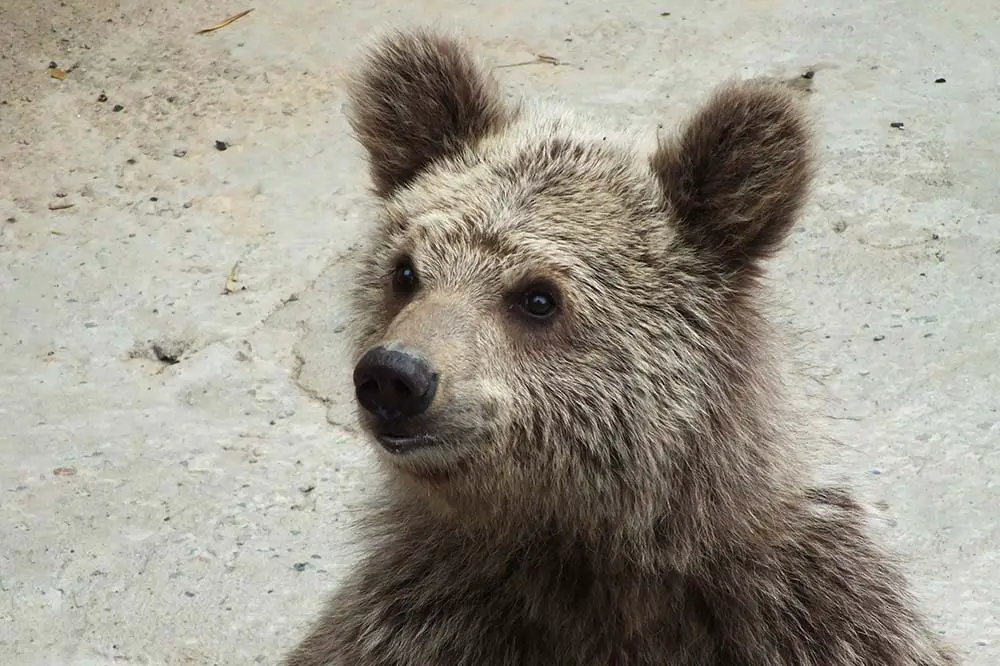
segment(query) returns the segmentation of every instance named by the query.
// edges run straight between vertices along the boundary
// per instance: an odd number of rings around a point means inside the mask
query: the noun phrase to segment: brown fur
[[[418,30],[387,36],[372,49],[352,85],[351,123],[369,156],[381,216],[359,270],[355,298],[357,354],[388,340],[420,351],[441,377],[435,400],[414,426],[437,437],[437,445],[400,455],[380,451],[386,481],[366,526],[367,554],[286,664],[290,666],[456,666],[837,665],[935,666],[954,663],[920,618],[898,569],[867,537],[859,508],[844,489],[810,487],[798,465],[758,298],[760,262],[778,248],[802,207],[812,173],[811,132],[792,92],[758,82],[731,83],[719,89],[677,136],[646,152],[635,139],[562,112],[505,104],[491,75],[452,37]],[[526,288],[540,284],[558,295],[558,313],[545,322],[527,319],[517,307]],[[392,271],[403,256],[410,257],[421,282],[411,294],[392,290]]]

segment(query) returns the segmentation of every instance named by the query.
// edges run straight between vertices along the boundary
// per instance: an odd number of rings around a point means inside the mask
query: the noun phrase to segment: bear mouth
[[[402,455],[434,445],[436,440],[433,436],[426,434],[408,434],[384,432],[375,432],[374,437],[379,444],[388,452],[394,455]]]

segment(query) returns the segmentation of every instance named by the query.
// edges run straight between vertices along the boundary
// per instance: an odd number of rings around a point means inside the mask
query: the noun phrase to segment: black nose
[[[357,400],[364,409],[386,420],[393,420],[415,416],[424,412],[432,402],[437,386],[437,376],[426,361],[414,353],[379,346],[370,350],[358,361],[353,374]]]

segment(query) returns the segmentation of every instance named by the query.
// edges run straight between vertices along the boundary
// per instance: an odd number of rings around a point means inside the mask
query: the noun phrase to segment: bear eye
[[[400,260],[396,263],[392,273],[392,285],[394,292],[406,294],[413,293],[419,285],[417,274],[411,260],[407,257]]]
[[[558,307],[557,299],[553,294],[550,289],[539,286],[534,286],[522,292],[519,302],[520,309],[528,316],[535,319],[546,319],[552,316],[556,311]]]

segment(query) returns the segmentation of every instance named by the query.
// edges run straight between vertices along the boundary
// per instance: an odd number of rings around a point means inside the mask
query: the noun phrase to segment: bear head
[[[394,481],[411,491],[407,501],[426,504],[461,521],[496,527],[554,525],[566,530],[626,538],[648,530],[683,529],[704,534],[756,519],[745,503],[780,461],[780,427],[773,422],[775,384],[768,369],[763,320],[755,303],[762,262],[779,247],[802,207],[813,172],[809,127],[793,91],[755,80],[721,85],[676,134],[644,145],[637,134],[609,130],[595,121],[505,98],[493,76],[455,36],[418,29],[384,35],[366,54],[350,81],[349,121],[367,156],[378,213],[353,284],[355,387],[360,418]]]

